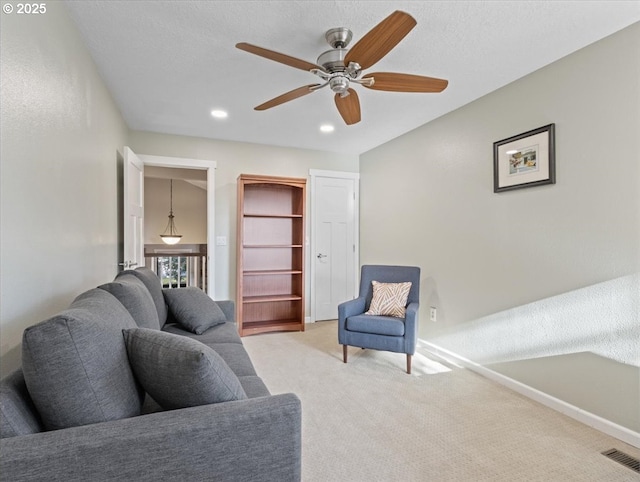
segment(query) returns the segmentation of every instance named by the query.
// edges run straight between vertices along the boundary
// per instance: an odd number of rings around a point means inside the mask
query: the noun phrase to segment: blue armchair
[[[361,272],[359,298],[342,303],[338,307],[338,335],[339,343],[343,345],[343,361],[347,364],[348,346],[352,346],[401,353],[405,353],[407,357],[407,373],[411,374],[411,364],[412,356],[415,352],[418,330],[418,319],[420,280],[420,267],[373,265],[362,265]],[[412,284],[408,295],[405,318],[365,314],[369,309],[373,295],[372,280],[384,283],[398,283],[410,281]]]

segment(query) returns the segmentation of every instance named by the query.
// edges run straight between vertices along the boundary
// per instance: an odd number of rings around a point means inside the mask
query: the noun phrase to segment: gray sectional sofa
[[[148,268],[123,271],[111,282],[80,294],[65,311],[24,330],[22,367],[0,381],[0,479],[10,481],[90,481],[109,480],[144,481],[296,481],[301,477],[301,403],[294,393],[271,395],[255,370],[238,334],[231,300],[214,302],[197,288],[163,290],[159,278]]]

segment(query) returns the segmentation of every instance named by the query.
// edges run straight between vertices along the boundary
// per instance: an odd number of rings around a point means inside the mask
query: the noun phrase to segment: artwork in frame
[[[505,139],[493,143],[494,163],[494,193],[547,184],[555,184],[555,125],[554,123]]]

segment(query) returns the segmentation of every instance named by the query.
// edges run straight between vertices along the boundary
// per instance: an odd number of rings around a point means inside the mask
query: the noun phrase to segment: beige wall
[[[127,129],[65,9],[63,2],[48,2],[46,15],[1,15],[1,56],[2,78],[1,101],[1,212],[2,223],[0,312],[1,346],[0,372],[4,375],[20,364],[20,345],[23,329],[66,307],[75,296],[112,278],[117,271],[117,150],[126,144]]]
[[[587,351],[636,368],[636,385],[640,379],[640,323],[638,309],[640,298],[640,159],[637,142],[640,131],[640,23],[632,26],[361,156],[361,262],[412,264],[422,266],[421,313],[421,337],[481,364],[540,358]],[[492,180],[492,143],[549,123],[556,123],[557,184],[494,194]],[[635,388],[634,414],[627,410],[622,419],[640,431],[640,390]],[[429,321],[429,306],[436,306],[438,322]],[[615,395],[601,402],[616,405]],[[552,385],[538,387],[554,395]],[[517,369],[508,373],[518,380]]]
[[[187,158],[216,161],[215,183],[216,197],[215,228],[216,236],[223,236],[227,238],[227,246],[215,246],[216,277],[214,298],[219,299],[235,299],[235,257],[237,186],[237,176],[242,173],[308,178],[310,169],[319,169],[352,172],[357,172],[359,160],[357,155],[345,155],[328,152],[298,149],[225,141],[133,131],[130,138],[130,146],[136,153],[140,154]],[[309,253],[307,248],[306,259],[309,267]],[[307,280],[306,285],[308,294],[309,281],[307,269]],[[311,233],[307,223],[307,237]],[[307,296],[307,309],[309,301]]]

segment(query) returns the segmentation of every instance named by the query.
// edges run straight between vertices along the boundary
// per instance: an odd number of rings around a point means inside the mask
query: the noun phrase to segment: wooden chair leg
[[[411,367],[412,359],[412,355],[408,354],[407,355],[407,373],[410,374],[411,374]]]
[[[347,345],[343,345],[343,362],[346,363],[347,363],[348,354],[347,349],[348,348]]]

